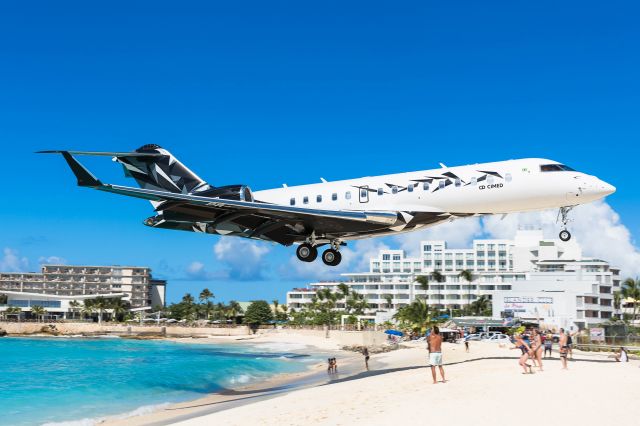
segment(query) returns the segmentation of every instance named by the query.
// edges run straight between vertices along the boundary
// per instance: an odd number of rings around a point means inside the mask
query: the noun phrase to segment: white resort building
[[[152,278],[151,269],[147,267],[125,266],[83,266],[61,265],[43,265],[40,273],[0,272],[0,295],[5,303],[0,302],[0,312],[9,307],[18,307],[26,312],[36,305],[44,307],[50,317],[67,318],[71,310],[70,303],[74,300],[78,302],[99,296],[107,298],[120,298],[130,303],[132,308],[141,308],[165,305],[166,281]]]
[[[543,323],[549,326],[569,328],[573,326],[582,328],[605,321],[614,315],[613,293],[620,289],[619,270],[609,265],[606,261],[583,257],[581,247],[573,240],[564,243],[558,239],[545,239],[541,230],[524,229],[518,231],[513,240],[474,240],[472,249],[448,249],[445,241],[421,241],[419,257],[406,257],[404,250],[383,250],[369,262],[369,271],[345,273],[343,280],[328,282],[312,282],[305,288],[297,288],[287,293],[287,303],[290,308],[299,309],[310,302],[317,289],[325,288],[335,289],[342,282],[367,297],[371,312],[393,310],[410,303],[418,296],[427,300],[428,304],[444,310],[462,309],[484,294],[491,299],[494,319],[515,318]],[[438,270],[445,278],[440,284],[431,278],[426,292],[414,281],[418,275],[429,275]],[[473,273],[473,281],[468,283],[458,275],[464,269]],[[392,306],[387,305],[388,294],[392,297]]]

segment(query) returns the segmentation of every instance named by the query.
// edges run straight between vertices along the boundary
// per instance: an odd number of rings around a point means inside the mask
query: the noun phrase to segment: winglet
[[[61,151],[61,153],[76,177],[78,186],[93,187],[98,187],[103,185],[101,181],[99,180],[82,165],[67,151]]]

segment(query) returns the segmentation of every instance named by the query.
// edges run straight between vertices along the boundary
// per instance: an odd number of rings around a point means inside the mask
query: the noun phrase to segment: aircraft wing
[[[150,226],[206,232],[219,226],[230,234],[253,238],[272,240],[287,245],[304,240],[312,231],[324,235],[323,229],[331,230],[332,234],[326,238],[339,238],[353,234],[383,231],[395,226],[404,225],[406,216],[395,211],[360,211],[313,209],[251,201],[207,197],[190,194],[106,184],[99,180],[72,156],[72,151],[49,151],[45,153],[61,153],[77,178],[78,185],[117,194],[158,202],[157,210],[162,214],[150,218],[144,223]]]

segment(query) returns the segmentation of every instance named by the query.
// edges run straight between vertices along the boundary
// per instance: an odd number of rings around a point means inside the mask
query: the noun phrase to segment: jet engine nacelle
[[[198,194],[200,196],[204,196],[208,197],[254,202],[253,196],[251,190],[248,186],[244,185],[227,185],[229,186],[214,187]]]

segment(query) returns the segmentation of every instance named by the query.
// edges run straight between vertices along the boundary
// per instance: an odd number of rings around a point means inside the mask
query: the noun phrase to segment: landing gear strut
[[[569,212],[573,209],[573,206],[569,207],[561,207],[558,214],[558,218],[562,223],[563,228],[559,234],[559,238],[563,241],[566,242],[571,239],[571,235],[567,228],[567,224],[569,220],[568,217]]]

